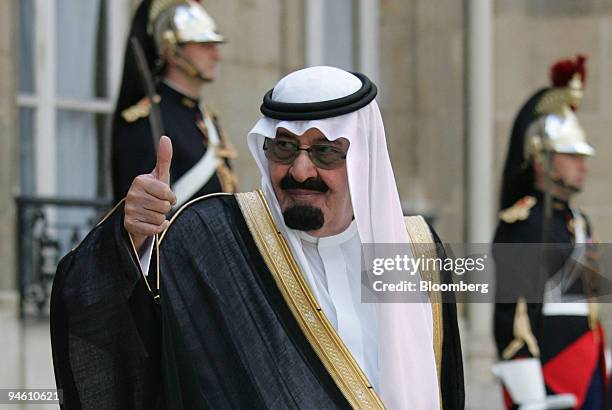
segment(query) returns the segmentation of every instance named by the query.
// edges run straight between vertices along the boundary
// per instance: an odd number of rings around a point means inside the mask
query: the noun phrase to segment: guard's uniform
[[[184,189],[189,195],[182,202],[191,198],[215,192],[234,192],[236,188],[236,179],[229,166],[229,159],[235,157],[235,151],[219,129],[217,116],[203,108],[198,100],[186,96],[162,81],[157,88],[164,132],[171,138],[173,146],[173,160],[171,166],[171,187],[188,185]],[[152,140],[151,128],[148,117],[151,104],[146,98],[121,112],[122,123],[113,136],[113,192],[116,200],[123,198],[136,176],[150,172],[155,167],[156,155]],[[190,179],[181,181],[192,169],[195,174]]]
[[[604,332],[597,318],[596,306],[585,302],[563,303],[546,302],[547,296],[542,296],[543,303],[528,303],[527,308],[531,330],[538,344],[544,379],[549,394],[574,393],[581,408],[590,409],[602,409],[606,377],[604,358]],[[542,242],[544,196],[542,192],[534,190],[511,207],[502,211],[494,240],[496,244],[505,243],[526,244],[524,248],[533,252],[529,257],[518,260],[502,246],[494,249],[497,276],[499,281],[498,294],[505,288],[516,287],[516,273],[518,268],[538,276],[542,260],[535,257],[535,247],[531,245]],[[592,243],[591,229],[584,215],[565,201],[553,199],[551,242],[556,244],[549,250],[546,269],[547,273],[546,282],[554,281],[555,275],[575,258],[571,255],[577,245],[581,250],[587,250],[586,263],[582,268],[594,268],[597,262],[590,248],[577,242]],[[500,358],[516,337],[514,330],[516,303],[500,303],[495,306],[495,338]],[[582,281],[578,280],[569,287],[567,294],[577,296],[585,296],[585,288]],[[512,354],[512,358],[532,357],[526,343]],[[505,391],[505,400],[509,406],[512,402],[512,398]],[[545,294],[549,290],[545,287],[538,289]]]
[[[550,70],[552,86],[541,89],[528,99],[519,112],[513,126],[502,182],[500,219],[494,240],[493,254],[496,266],[496,302],[494,319],[495,339],[500,360],[509,360],[538,356],[548,395],[571,394],[575,399],[575,408],[603,410],[607,376],[605,372],[603,331],[597,316],[596,305],[587,301],[596,289],[591,280],[597,270],[592,234],[584,215],[567,201],[551,198],[551,221],[545,221],[545,195],[538,187],[550,186],[570,197],[582,188],[544,171],[553,168],[553,156],[562,155],[590,157],[596,152],[589,143],[575,113],[581,101],[586,73],[583,55],[574,60],[562,60],[554,64]],[[532,380],[540,376],[518,362],[504,364],[515,371],[511,377]],[[506,403],[509,408],[528,399],[514,386],[514,398],[504,389]],[[544,237],[544,223],[549,233]],[[514,385],[513,380],[507,379],[506,383]]]
[[[155,140],[161,137],[160,133],[169,136],[173,145],[173,159],[171,165],[171,187],[177,197],[176,209],[194,197],[215,192],[236,192],[237,182],[228,162],[237,154],[220,129],[216,115],[202,105],[200,101],[185,95],[164,78],[169,60],[186,78],[195,79],[202,84],[213,79],[206,77],[183,51],[183,46],[187,44],[200,44],[215,45],[227,41],[217,29],[216,23],[199,2],[191,1],[143,0],[134,15],[125,56],[122,83],[113,119],[112,138],[112,179],[114,202],[118,202],[125,196],[135,177],[151,172],[156,163]],[[153,131],[151,126],[152,104],[159,104],[161,130]],[[143,66],[147,66],[151,76],[148,87],[143,87],[143,79],[149,77],[141,71]],[[146,91],[150,87],[155,89],[155,96],[151,98]],[[141,53],[136,53],[133,42],[140,45]]]

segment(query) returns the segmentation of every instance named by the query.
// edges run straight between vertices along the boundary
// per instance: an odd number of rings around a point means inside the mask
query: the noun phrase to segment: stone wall
[[[447,241],[461,241],[463,234],[463,105],[463,18],[461,2],[453,0],[442,0],[434,2],[423,0],[404,1],[398,0],[381,0],[381,20],[380,24],[381,52],[380,64],[381,86],[379,101],[385,122],[391,156],[400,193],[405,211],[435,216],[435,226],[441,236]]]

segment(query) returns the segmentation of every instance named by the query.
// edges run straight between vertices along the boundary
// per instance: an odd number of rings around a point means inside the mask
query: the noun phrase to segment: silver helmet
[[[545,151],[550,151],[556,153],[591,156],[595,155],[595,150],[587,141],[586,133],[580,124],[574,111],[581,102],[583,94],[583,85],[579,75],[575,74],[566,87],[559,87],[553,88],[543,94],[535,109],[540,116],[529,128],[526,135],[525,152],[525,158],[536,158]]]
[[[150,8],[148,20],[148,33],[153,36],[158,50],[158,54],[163,57],[167,51],[176,52],[177,46],[187,43],[225,43],[225,38],[218,30],[214,20],[198,2],[191,0],[154,0]]]
[[[193,0],[153,0],[150,8],[147,29],[149,35],[153,37],[161,63],[165,62],[169,55],[175,56],[184,70],[191,76],[199,78],[205,81],[210,81],[197,68],[194,63],[184,56],[181,50],[181,45],[189,43],[225,43],[225,38],[217,29],[217,25],[213,19],[199,3]]]

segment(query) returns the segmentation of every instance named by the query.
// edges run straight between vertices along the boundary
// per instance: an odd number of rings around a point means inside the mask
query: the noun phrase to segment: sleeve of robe
[[[102,223],[90,232],[80,245],[63,258],[59,264],[53,286],[51,304],[51,337],[54,367],[57,387],[63,390],[63,408],[70,409],[87,408],[104,409],[152,409],[160,406],[159,337],[160,330],[158,309],[145,285],[123,225],[123,210],[121,206]]]

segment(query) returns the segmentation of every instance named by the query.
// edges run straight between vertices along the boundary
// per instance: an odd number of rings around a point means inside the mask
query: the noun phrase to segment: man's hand
[[[170,222],[166,220],[166,214],[169,213],[176,201],[176,197],[170,188],[170,167],[172,156],[172,147],[171,140],[166,136],[162,136],[159,143],[156,166],[151,173],[140,175],[136,177],[127,193],[125,203],[124,226],[132,238],[138,252],[147,238],[161,232],[167,228]]]

